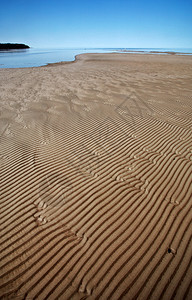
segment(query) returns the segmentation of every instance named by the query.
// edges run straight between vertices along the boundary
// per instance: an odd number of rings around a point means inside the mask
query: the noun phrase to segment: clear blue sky
[[[32,47],[137,47],[141,48],[154,47],[165,47],[192,48],[192,0],[152,0],[86,0],[0,0],[0,42],[19,42],[28,44]]]

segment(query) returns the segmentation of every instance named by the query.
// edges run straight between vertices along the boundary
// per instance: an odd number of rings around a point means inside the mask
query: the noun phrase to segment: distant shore
[[[23,49],[27,49],[31,48],[29,46],[24,44],[10,43],[0,43],[0,51],[7,50],[16,50]]]

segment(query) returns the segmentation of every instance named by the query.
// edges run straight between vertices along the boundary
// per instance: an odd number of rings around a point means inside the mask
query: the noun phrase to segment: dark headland
[[[22,49],[26,49],[30,48],[29,46],[24,44],[10,43],[0,43],[0,51],[3,50],[14,50],[14,49],[16,50],[19,49],[17,50]]]

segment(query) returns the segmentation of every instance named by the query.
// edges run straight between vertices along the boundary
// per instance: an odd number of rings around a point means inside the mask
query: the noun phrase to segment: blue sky
[[[192,1],[186,0],[161,0],[163,1],[139,0],[73,0],[12,0],[4,1],[0,0],[0,42],[18,42],[25,43],[33,47],[117,47],[162,48],[192,48]]]

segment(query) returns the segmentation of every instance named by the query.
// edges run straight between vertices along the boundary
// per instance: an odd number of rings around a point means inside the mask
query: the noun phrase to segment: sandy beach
[[[37,68],[9,69],[0,69],[0,235],[0,299],[69,300],[79,299],[116,300],[192,299],[192,212],[192,176],[192,56],[174,55],[113,53],[109,54],[86,54],[78,55],[74,63],[59,63]]]

